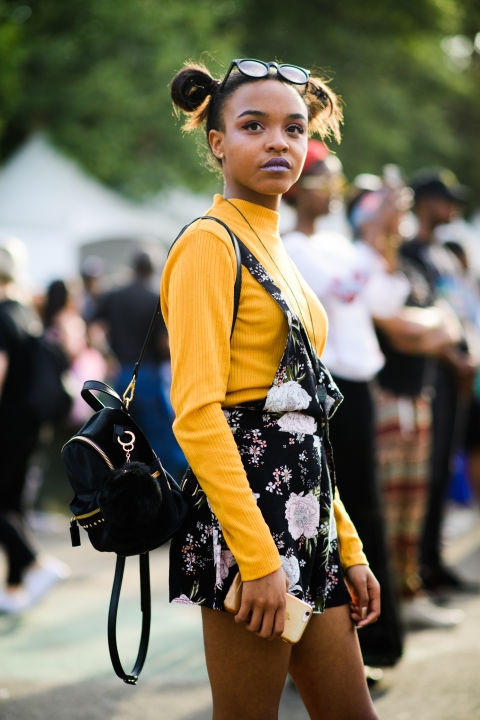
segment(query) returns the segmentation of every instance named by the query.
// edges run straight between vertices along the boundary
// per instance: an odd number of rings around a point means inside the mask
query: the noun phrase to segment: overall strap
[[[242,261],[238,238],[228,226],[228,225],[218,218],[211,216],[200,216],[183,227],[182,229],[173,242],[169,250],[170,253],[174,245],[181,236],[190,225],[199,220],[212,220],[223,226],[230,236],[234,249],[236,260],[236,275],[234,287],[234,307],[230,337],[232,336],[237,316],[241,289],[241,267]]]

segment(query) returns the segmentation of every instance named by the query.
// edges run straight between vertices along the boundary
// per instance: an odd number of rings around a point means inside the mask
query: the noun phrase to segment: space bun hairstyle
[[[207,135],[212,126],[208,120],[212,113],[213,99],[220,84],[218,80],[214,79],[206,68],[199,64],[187,64],[173,78],[170,85],[171,98],[176,109],[182,111],[187,117],[182,129],[191,131],[207,123]]]
[[[223,122],[222,115],[224,105],[229,96],[241,85],[266,79],[247,76],[239,72],[231,73],[226,80],[215,79],[203,64],[187,63],[178,71],[171,81],[170,88],[171,98],[178,115],[180,110],[187,117],[182,128],[189,132],[204,125],[207,138],[211,129],[222,129]],[[308,111],[309,133],[319,135],[323,139],[331,135],[340,142],[340,126],[343,119],[340,99],[329,87],[327,82],[318,77],[311,77],[305,85],[290,85],[303,97]],[[268,77],[284,82],[277,74],[272,74]]]
[[[340,127],[343,121],[342,101],[330,88],[327,81],[320,78],[311,76],[303,94],[303,98],[306,104],[308,110],[309,130],[310,135],[319,135],[322,140],[332,136],[339,143],[341,139]]]

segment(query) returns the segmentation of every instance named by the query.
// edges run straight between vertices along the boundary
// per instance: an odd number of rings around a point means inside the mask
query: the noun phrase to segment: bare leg
[[[202,608],[202,617],[206,660],[213,698],[213,720],[231,720],[236,717],[245,720],[277,720],[280,701],[288,670],[291,653],[291,647],[279,639],[267,641],[246,630],[244,626],[235,624],[233,615],[223,612]]]
[[[293,647],[290,668],[290,673],[303,700],[312,720],[378,720],[370,695],[366,681],[362,657],[356,630],[352,625],[348,605],[328,609],[323,615],[314,615],[311,620],[301,641]]]

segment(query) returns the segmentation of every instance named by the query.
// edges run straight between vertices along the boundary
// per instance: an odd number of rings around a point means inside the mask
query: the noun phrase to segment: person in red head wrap
[[[365,666],[393,666],[403,654],[402,631],[387,554],[383,514],[375,471],[375,444],[371,382],[383,364],[383,357],[377,341],[367,297],[374,281],[378,285],[378,277],[372,271],[374,262],[370,254],[345,234],[327,229],[317,221],[329,215],[334,199],[341,200],[344,181],[341,162],[321,141],[311,139],[300,180],[283,196],[286,203],[295,209],[295,229],[283,236],[286,250],[320,299],[326,310],[329,324],[327,342],[322,358],[344,396],[344,401],[331,421],[330,434],[335,460],[337,484],[346,509],[358,529],[373,571],[380,580],[382,597],[382,613],[375,626],[362,630],[360,641]],[[383,292],[379,310],[394,311],[393,302],[403,303],[406,288],[402,285],[396,294],[389,283],[387,298]],[[375,667],[367,667],[367,677],[373,681],[380,676]]]
[[[318,166],[322,169],[321,163],[329,156],[329,151],[326,145],[321,141],[314,139],[310,139],[308,145],[307,153],[301,175],[299,179],[283,196],[284,200],[289,204],[294,205],[298,194],[298,189],[302,187],[305,177],[310,175]]]

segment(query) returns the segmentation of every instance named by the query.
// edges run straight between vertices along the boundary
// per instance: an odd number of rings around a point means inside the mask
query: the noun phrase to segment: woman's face
[[[224,197],[229,198],[240,198],[276,210],[279,206],[281,196],[299,177],[307,151],[308,135],[308,118],[305,103],[294,88],[275,79],[267,79],[241,85],[226,101],[223,113],[223,130],[210,130],[209,139],[213,153],[218,157],[222,157],[222,168],[224,176]]]

